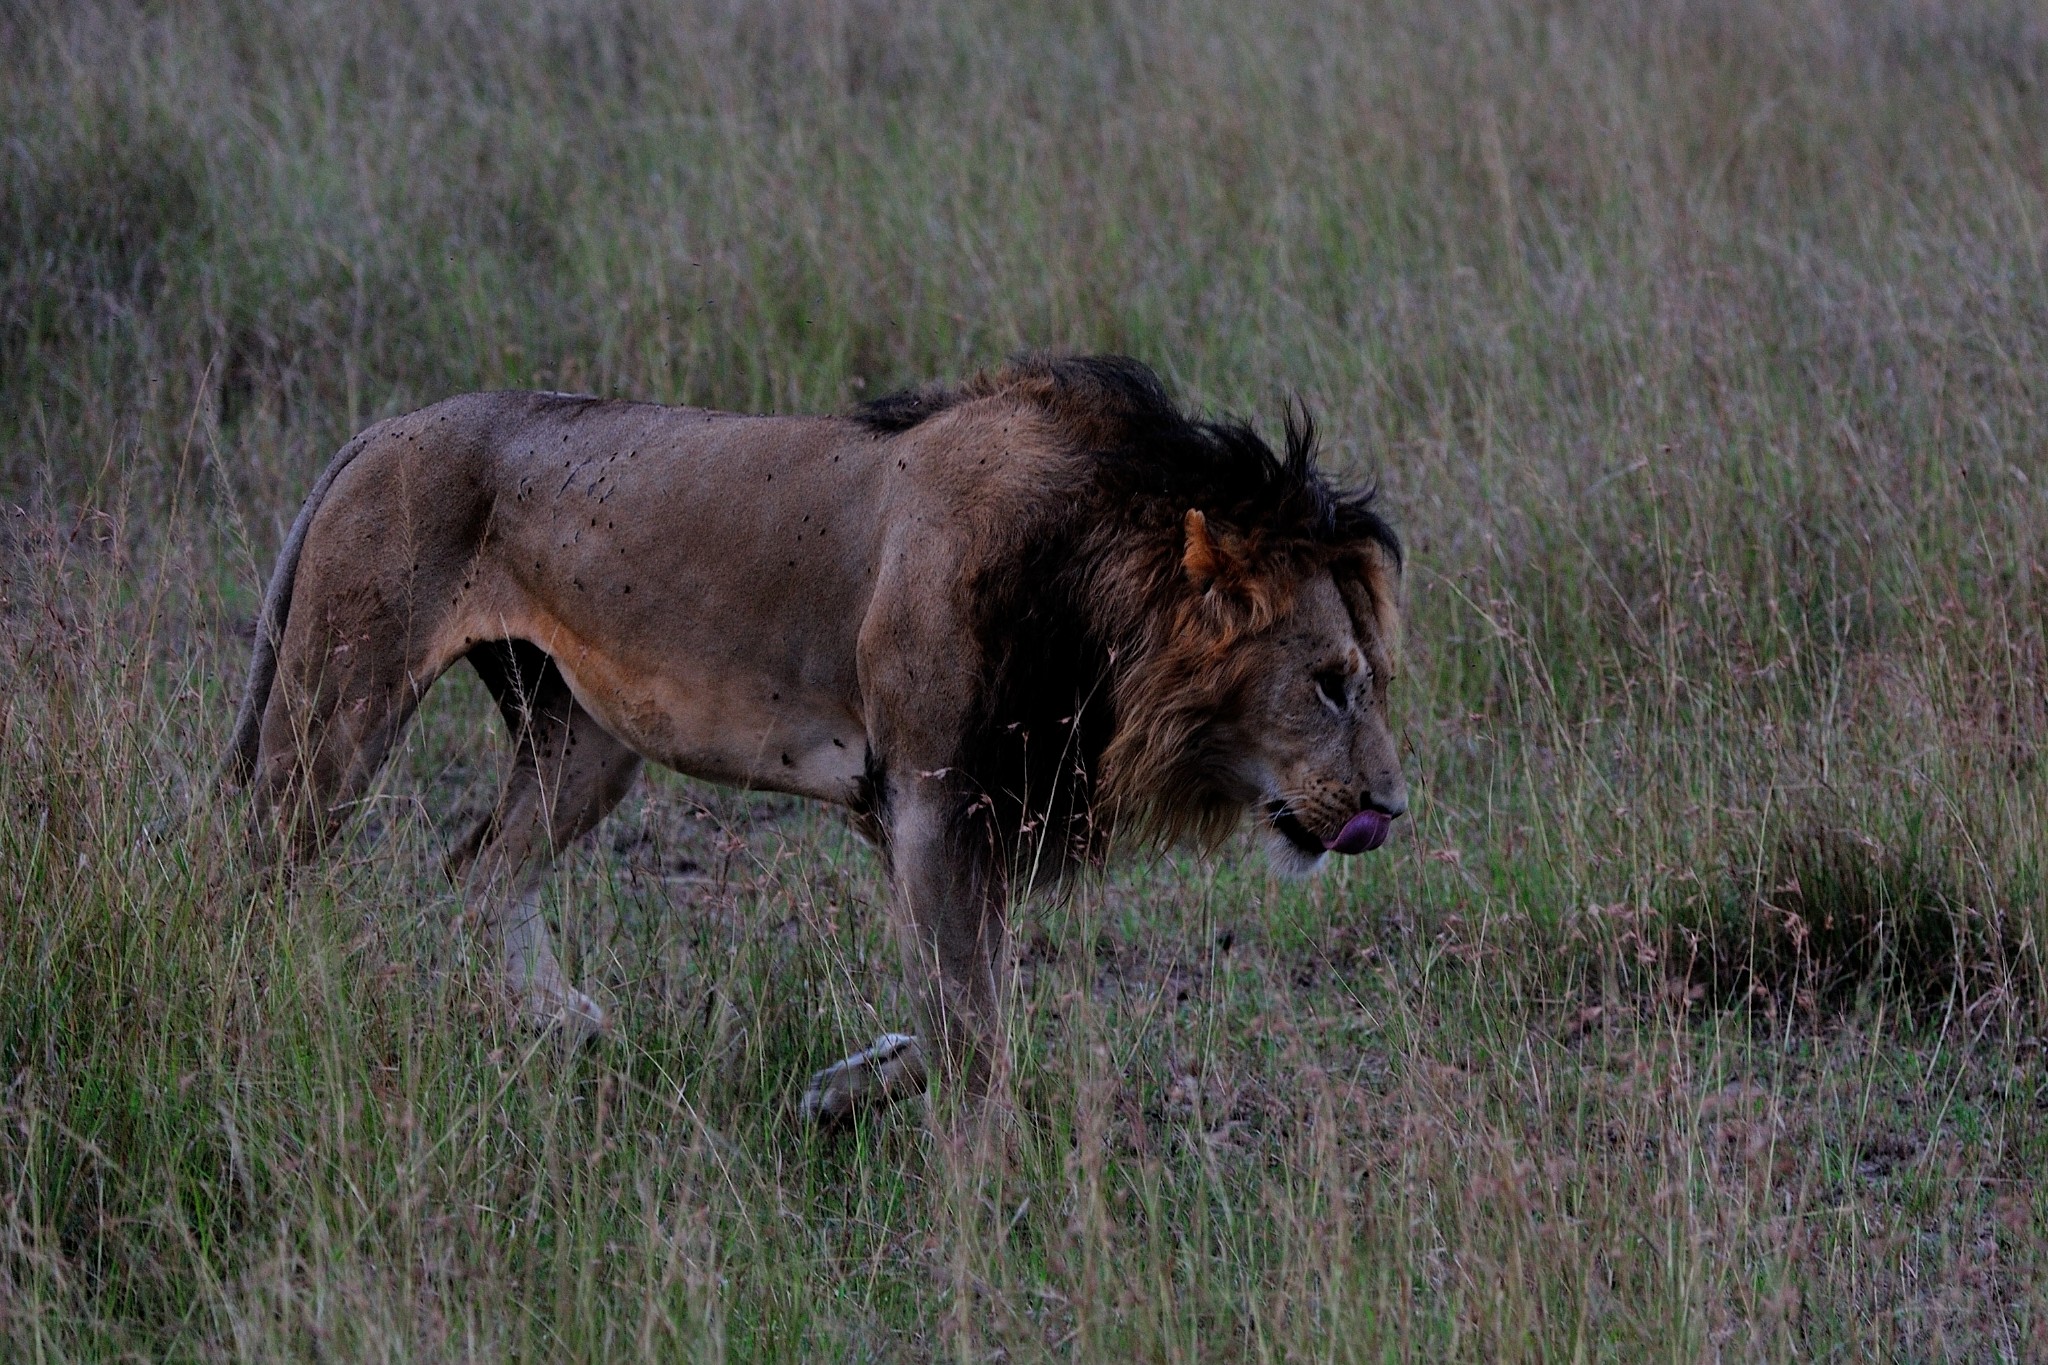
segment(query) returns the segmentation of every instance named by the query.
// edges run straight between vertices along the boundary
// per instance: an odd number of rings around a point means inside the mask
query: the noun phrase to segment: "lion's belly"
[[[792,681],[763,675],[753,668],[716,668],[704,661],[669,656],[654,664],[630,661],[584,642],[556,620],[542,619],[527,632],[557,663],[581,706],[609,732],[646,757],[685,774],[712,781],[851,804],[859,799],[866,766],[866,734],[860,718],[845,699],[821,694]]]

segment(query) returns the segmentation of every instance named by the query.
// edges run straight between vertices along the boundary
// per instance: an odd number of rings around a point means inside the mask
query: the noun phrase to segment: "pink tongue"
[[[1336,837],[1325,844],[1328,851],[1348,855],[1377,849],[1386,841],[1391,827],[1391,818],[1376,811],[1360,811],[1350,818]]]

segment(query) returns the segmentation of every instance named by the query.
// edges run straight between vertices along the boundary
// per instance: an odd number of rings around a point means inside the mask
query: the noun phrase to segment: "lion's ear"
[[[1185,542],[1182,564],[1187,575],[1198,590],[1205,590],[1212,585],[1221,572],[1220,558],[1214,541],[1209,533],[1205,515],[1198,509],[1189,509],[1184,520]]]

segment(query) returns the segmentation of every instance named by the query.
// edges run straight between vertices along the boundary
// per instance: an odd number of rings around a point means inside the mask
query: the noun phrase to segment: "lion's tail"
[[[263,718],[277,673],[279,645],[287,623],[300,556],[311,523],[337,477],[369,443],[359,435],[332,460],[311,489],[290,530],[268,584],[256,622],[254,650],[231,741],[220,770],[221,782],[231,787],[241,786],[252,775],[259,752]]]

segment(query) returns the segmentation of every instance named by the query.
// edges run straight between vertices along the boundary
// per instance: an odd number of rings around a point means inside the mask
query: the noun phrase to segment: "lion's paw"
[[[538,1031],[556,1031],[565,1043],[575,1046],[605,1031],[609,1022],[608,1012],[590,996],[574,987],[562,985],[550,989],[529,991],[522,1003],[520,1011],[524,1022]]]
[[[800,1101],[799,1115],[803,1122],[827,1128],[845,1122],[860,1108],[880,1108],[923,1091],[927,1082],[923,1046],[916,1036],[893,1033],[880,1036],[867,1048],[815,1074]]]

